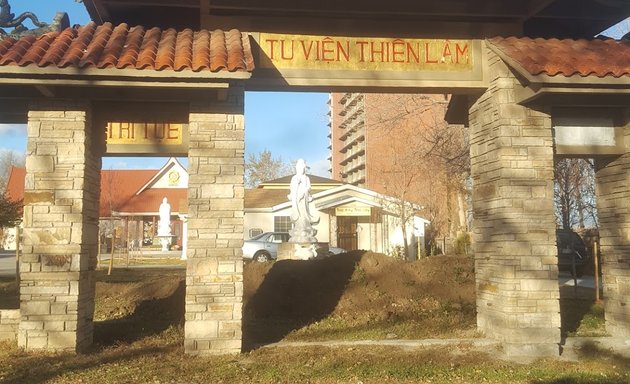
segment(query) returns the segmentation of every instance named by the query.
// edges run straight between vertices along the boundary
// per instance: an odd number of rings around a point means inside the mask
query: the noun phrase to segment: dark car
[[[578,234],[570,230],[562,230],[560,229],[556,231],[558,257],[558,269],[561,271],[567,271],[579,278],[582,276],[585,268],[589,265],[590,259],[584,242]]]

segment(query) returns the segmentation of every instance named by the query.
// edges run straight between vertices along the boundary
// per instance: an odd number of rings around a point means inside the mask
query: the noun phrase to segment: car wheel
[[[258,262],[266,262],[271,260],[270,255],[266,252],[259,252],[254,256],[254,260]]]

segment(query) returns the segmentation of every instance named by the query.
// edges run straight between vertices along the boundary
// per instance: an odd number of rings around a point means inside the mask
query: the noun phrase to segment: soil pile
[[[471,336],[475,329],[475,297],[473,263],[471,258],[443,256],[431,257],[412,262],[406,262],[372,252],[357,251],[309,261],[284,260],[271,263],[246,263],[244,269],[244,340],[247,347],[287,339],[301,340],[326,339],[410,338],[460,337]],[[132,341],[148,334],[154,334],[170,327],[183,325],[185,294],[185,269],[149,269],[115,270],[111,277],[99,271],[96,288],[96,341],[101,345]]]
[[[392,337],[418,338],[429,337],[452,337],[459,329],[474,332],[475,314],[475,293],[473,263],[472,258],[444,256],[432,257],[412,262],[406,262],[372,252],[358,251],[317,260],[305,261],[284,260],[270,264],[251,263],[246,265],[244,271],[245,289],[245,321],[252,326],[250,330],[245,326],[246,339],[263,342],[276,341],[290,335],[303,339],[318,339],[335,336],[345,338],[349,335],[337,332],[331,332],[330,327],[341,327],[359,329],[378,328],[381,332],[362,334],[377,337],[386,333]],[[400,323],[407,323],[407,329],[401,329]],[[325,333],[320,328],[328,328]]]

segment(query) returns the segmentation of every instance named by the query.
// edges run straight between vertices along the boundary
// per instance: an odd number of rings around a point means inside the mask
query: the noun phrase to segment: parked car
[[[558,260],[558,267],[559,271],[569,271],[573,276],[574,270],[576,277],[580,277],[584,274],[584,269],[589,265],[590,259],[585,243],[578,234],[570,230],[556,229]]]
[[[247,240],[245,240],[242,248],[243,252],[243,258],[260,262],[264,262],[276,259],[278,254],[278,244],[288,241],[290,236],[285,232],[266,232]]]
[[[327,244],[329,243],[319,243],[318,242],[316,251],[317,253],[317,257],[321,258],[322,257],[326,257],[342,253],[348,252],[344,249],[337,247],[332,247]]]

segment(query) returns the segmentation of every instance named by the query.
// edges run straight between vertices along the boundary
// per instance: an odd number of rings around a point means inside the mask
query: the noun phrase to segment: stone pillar
[[[630,338],[630,108],[625,113],[625,132],[626,154],[613,160],[597,160],[596,164],[597,192],[597,206],[598,210],[604,292],[606,329],[612,336]]]
[[[478,329],[488,337],[504,342],[506,353],[511,356],[555,356],[559,355],[560,326],[559,291],[555,240],[553,144],[550,115],[514,104],[514,90],[521,86],[510,70],[500,59],[490,52],[489,61],[490,88],[470,107],[471,163],[473,180],[474,238]]]
[[[188,241],[186,285],[185,345],[186,353],[199,355],[240,353],[242,344],[242,328],[243,264],[242,260],[244,193],[244,93],[242,88],[231,88],[229,94],[220,101],[208,101],[192,104],[189,119],[190,136],[189,140]]]
[[[21,318],[18,335],[18,345],[28,350],[54,350],[81,351],[92,344],[96,258],[97,252],[101,156],[104,137],[102,132],[92,132],[91,109],[89,103],[59,100],[32,103],[28,117],[28,136],[24,201],[24,246],[20,264],[20,301]]]

